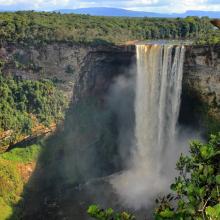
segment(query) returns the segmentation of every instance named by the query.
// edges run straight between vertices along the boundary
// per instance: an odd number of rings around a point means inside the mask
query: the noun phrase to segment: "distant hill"
[[[197,17],[207,16],[211,18],[220,18],[220,11],[186,11],[186,12],[182,14],[181,13],[182,17],[191,16],[199,16]],[[175,14],[173,15],[177,15],[179,14]]]
[[[95,8],[89,8],[69,9],[63,9],[57,10],[61,13],[69,13],[82,14],[86,14],[98,16],[113,16],[132,17],[168,17],[172,18],[181,17],[181,18],[189,16],[199,16],[199,17],[203,16],[207,16],[211,18],[220,18],[220,11],[185,11],[187,12],[181,14],[175,13],[171,14],[155,13],[151,12],[135,11],[128,10],[116,8],[97,7]]]

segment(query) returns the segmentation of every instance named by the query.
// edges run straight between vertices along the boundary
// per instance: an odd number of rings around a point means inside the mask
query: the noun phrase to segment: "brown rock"
[[[214,19],[210,21],[212,22],[211,23],[220,29],[220,19]]]

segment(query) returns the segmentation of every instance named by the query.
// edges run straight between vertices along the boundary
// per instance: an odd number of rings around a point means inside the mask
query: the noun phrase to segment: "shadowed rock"
[[[211,22],[212,24],[220,29],[220,19],[215,19],[211,20]]]

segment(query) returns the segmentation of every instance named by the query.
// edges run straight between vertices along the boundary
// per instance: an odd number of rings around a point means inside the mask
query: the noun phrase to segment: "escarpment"
[[[38,45],[28,47],[15,44],[7,44],[1,47],[0,51],[0,55],[2,71],[5,75],[11,75],[19,79],[42,80],[52,80],[59,88],[63,90],[70,101],[77,86],[77,82],[85,83],[86,79],[90,80],[90,88],[94,82],[95,83],[98,77],[106,78],[105,83],[108,83],[110,78],[120,73],[120,67],[127,66],[131,63],[134,55],[134,49],[130,46],[107,46],[103,45],[97,46],[73,45],[62,43],[52,43],[54,44]],[[82,78],[87,75],[83,81]]]
[[[181,111],[185,114],[184,118],[185,122],[189,124],[193,122],[197,126],[206,123],[208,127],[210,122],[210,126],[214,126],[217,129],[220,119],[220,46],[188,46],[186,52],[185,58],[183,80],[182,103]]]
[[[2,73],[6,76],[12,76],[19,80],[51,80],[56,86],[56,87],[63,91],[69,103],[73,104],[83,97],[90,96],[96,96],[99,100],[103,100],[107,92],[115,77],[126,73],[129,68],[135,63],[135,54],[136,56],[135,46],[130,45],[122,46],[105,45],[91,46],[80,44],[53,43],[49,44],[28,47],[16,44],[4,44],[0,49],[0,56]],[[197,116],[207,112],[209,116],[220,121],[220,46],[186,46],[186,52],[184,65],[182,102],[181,109],[180,120],[186,123],[192,123],[189,114],[194,116],[195,121],[200,120]],[[3,139],[6,136],[2,135]]]
[[[73,45],[61,43],[55,43],[53,44],[41,45],[28,47],[15,44],[6,44],[0,48],[1,71],[3,75],[7,77],[11,76],[17,80],[47,81],[51,81],[55,87],[62,91],[66,97],[67,101],[71,105],[77,101],[83,96],[97,96],[100,100],[103,99],[110,85],[113,81],[115,77],[125,72],[133,62],[135,54],[131,46],[109,46],[103,45],[97,46]],[[28,141],[37,136],[48,133],[48,129],[45,128],[45,132],[42,132],[42,129],[38,131],[39,123],[33,123],[37,125],[32,129],[35,131],[33,135],[22,135],[14,141],[9,144],[9,140],[13,131],[3,131],[2,135],[0,135],[0,146],[5,148],[24,140]]]

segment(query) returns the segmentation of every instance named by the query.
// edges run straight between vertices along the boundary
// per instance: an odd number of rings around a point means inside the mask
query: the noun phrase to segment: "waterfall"
[[[111,182],[114,188],[120,196],[122,202],[127,205],[136,208],[146,207],[158,193],[169,191],[169,185],[175,172],[175,163],[181,151],[177,138],[177,123],[179,114],[183,72],[183,65],[185,52],[185,48],[181,45],[159,44],[136,45],[137,65],[136,90],[135,113],[136,123],[135,128],[136,146],[132,152],[133,157],[130,163],[129,169],[114,177]]]
[[[158,173],[163,168],[163,164],[161,164],[161,157],[164,157],[170,150],[169,146],[172,146],[175,139],[177,121],[178,119],[180,104],[180,98],[182,87],[182,81],[184,53],[184,46],[164,45],[155,44],[155,45],[136,45],[137,57],[137,73],[136,96],[135,110],[136,120],[136,128],[135,132],[137,143],[137,148],[135,161],[139,162],[134,164],[137,166],[154,166]]]

